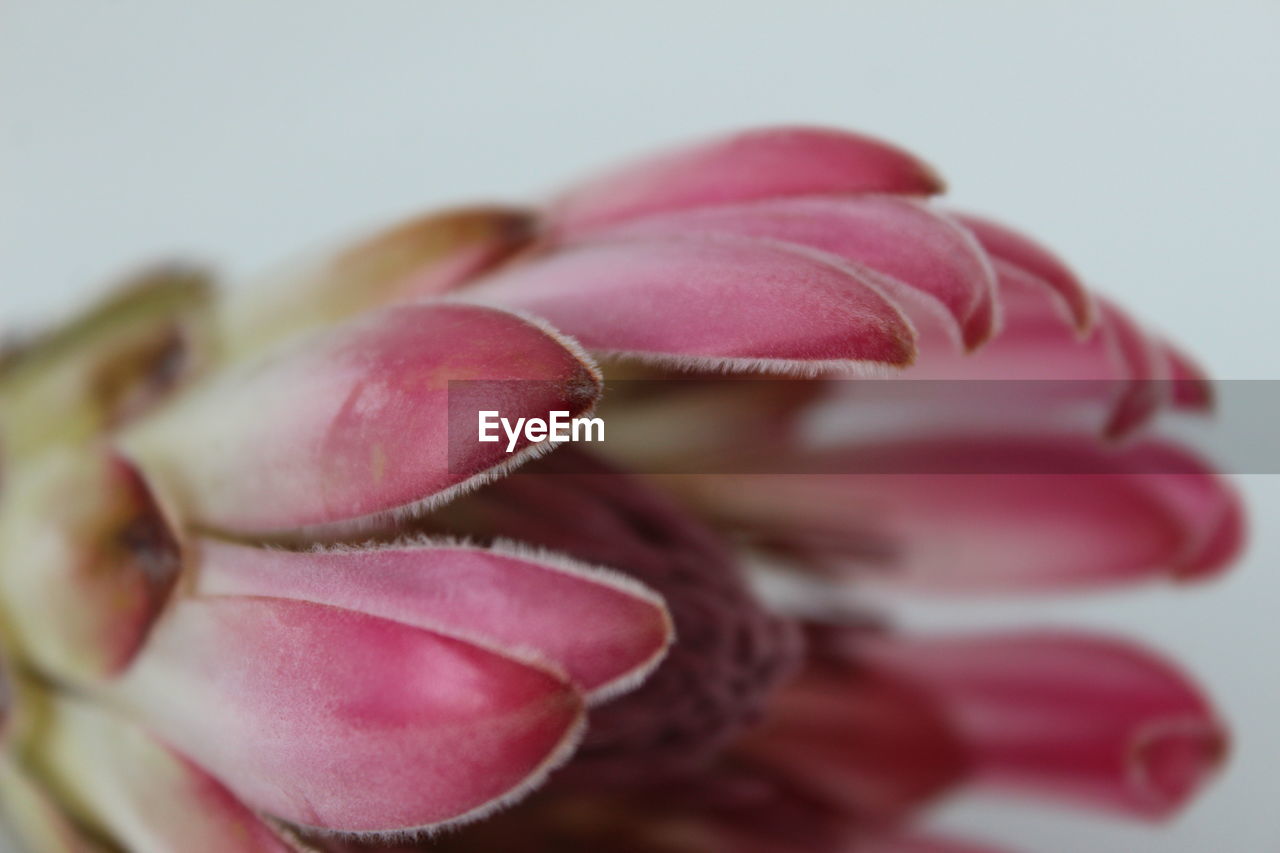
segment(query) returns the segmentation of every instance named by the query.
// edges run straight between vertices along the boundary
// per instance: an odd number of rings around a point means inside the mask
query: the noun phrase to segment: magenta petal
[[[978,379],[1093,379],[1112,380],[1122,378],[1123,364],[1111,345],[1109,337],[1095,327],[1083,338],[1067,323],[1051,295],[1035,277],[997,262],[999,299],[1002,310],[1002,327],[998,335],[974,354],[957,354],[952,347],[933,347],[922,352],[919,362],[910,375],[922,377]]]
[[[1085,404],[1096,411],[1096,427],[1112,437],[1131,431],[1145,423],[1165,401],[1169,392],[1167,363],[1160,358],[1154,343],[1127,315],[1111,304],[1098,300],[1096,321],[1083,337],[1067,325],[1043,285],[1031,275],[997,262],[1003,325],[998,335],[974,354],[958,354],[951,347],[923,346],[919,360],[908,377],[922,379],[1047,380],[1038,384],[1026,381],[1018,390],[1030,400],[1034,396],[1045,408],[1029,407],[1031,413],[1060,415],[1063,405]]]
[[[1212,410],[1214,403],[1214,396],[1212,383],[1205,370],[1188,355],[1173,345],[1162,341],[1159,345],[1173,383],[1172,402],[1176,408],[1203,412]]]
[[[805,468],[846,472],[839,474],[708,476],[698,478],[696,497],[724,524],[753,538],[759,545],[823,570],[931,592],[977,593],[1096,588],[1165,577],[1181,580],[1210,576],[1229,564],[1243,540],[1240,501],[1228,485],[1192,456],[1170,445],[1152,443],[1119,449],[1074,435],[994,435],[982,438],[933,438],[882,442],[816,457]],[[930,473],[853,473],[862,470]]]
[[[995,275],[982,250],[969,233],[917,201],[893,196],[870,195],[846,198],[803,198],[772,200],[759,203],[694,209],[628,222],[609,232],[610,236],[675,236],[692,233],[718,233],[774,240],[806,246],[855,262],[888,276],[894,297],[911,291],[928,296],[951,314],[967,347],[975,347],[990,337],[995,325]],[[913,303],[908,295],[902,306],[909,311]]]
[[[432,632],[330,606],[269,598],[220,598],[182,601],[157,628],[146,651],[117,687],[118,694],[162,739],[203,766],[250,806],[286,821],[325,829],[376,833],[411,829],[473,818],[524,793],[567,756],[578,738],[583,710],[579,693],[553,673]]]
[[[1088,291],[1073,271],[1051,251],[1012,229],[986,219],[966,214],[955,214],[955,219],[971,232],[997,263],[1008,265],[1039,280],[1060,298],[1079,329],[1087,329],[1093,318],[1092,300]]]
[[[684,147],[629,165],[586,182],[564,194],[551,206],[550,217],[554,231],[561,236],[574,235],[597,227],[653,213],[784,196],[880,192],[927,196],[942,190],[942,181],[929,166],[905,151],[875,139],[842,131],[812,128],[766,128]]]
[[[1167,402],[1171,391],[1169,384],[1169,365],[1153,340],[1124,312],[1114,305],[1098,300],[1099,326],[1110,333],[1114,351],[1122,362],[1129,381],[1119,397],[1116,408],[1104,429],[1105,433],[1112,436],[1122,436],[1143,425]]]
[[[497,469],[553,445],[521,443],[517,453],[507,454],[505,442],[471,444],[451,455],[449,429],[475,430],[477,409],[498,409],[504,417],[543,417],[558,409],[578,416],[592,407],[600,389],[598,373],[572,343],[539,326],[508,313],[473,306],[414,303],[371,313],[229,374],[126,440],[127,448],[181,514],[206,527],[254,536],[307,528],[316,535],[378,521],[382,514],[437,503],[484,481]],[[450,407],[450,381],[463,380],[504,380],[495,391],[461,389]]]
[[[1076,634],[1023,632],[1000,635],[927,639],[889,639],[866,645],[864,659],[930,689],[971,748],[979,778],[1009,790],[1037,792],[1071,802],[1158,819],[1175,812],[1203,785],[1221,762],[1227,745],[1224,730],[1210,705],[1177,669],[1146,651],[1121,640]]]
[[[1201,461],[1173,445],[1157,442],[1145,442],[1126,451],[1138,470],[1171,472],[1163,475],[1142,475],[1141,479],[1166,506],[1171,515],[1180,518],[1186,534],[1186,545],[1175,565],[1176,576],[1182,580],[1202,580],[1218,575],[1237,558],[1244,546],[1247,525],[1243,503],[1238,492]]]
[[[558,667],[594,699],[606,698],[635,685],[659,663],[672,639],[671,620],[658,596],[629,577],[551,554],[505,547],[488,549],[436,543],[316,552],[288,552],[239,546],[207,540],[202,543],[198,592],[203,595],[274,596],[342,607],[429,630],[518,657],[528,655]]]
[[[772,698],[765,719],[736,746],[734,751],[747,757],[754,766],[762,766],[806,798],[853,818],[878,824],[900,820],[961,781],[969,772],[969,757],[931,698],[913,684],[842,661],[814,660]]]
[[[470,299],[524,309],[543,317],[593,350],[683,367],[753,369],[792,373],[872,365],[901,366],[909,363],[915,353],[911,326],[868,274],[802,250],[748,240],[726,239],[642,239],[572,246],[506,269],[478,282],[464,293]]]

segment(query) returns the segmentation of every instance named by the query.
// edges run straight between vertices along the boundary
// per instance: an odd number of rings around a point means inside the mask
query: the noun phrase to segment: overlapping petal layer
[[[937,322],[927,311],[917,310],[923,295],[950,315],[966,347],[977,347],[996,330],[995,275],[982,249],[966,230],[917,200],[885,195],[780,199],[722,207],[703,207],[628,221],[596,237],[732,235],[810,247],[885,275],[872,281],[901,302],[918,327]]]
[[[740,239],[694,240],[660,237],[598,242],[560,249],[542,258],[509,267],[468,286],[463,293],[468,299],[521,308],[543,316],[593,350],[673,366],[791,373],[908,365],[914,356],[914,336],[909,323],[867,272],[801,249]]]
[[[960,213],[956,219],[980,244],[990,257],[993,264],[1001,273],[1012,278],[1033,278],[1056,294],[1077,328],[1083,331],[1088,329],[1094,318],[1093,298],[1076,274],[1050,250],[1008,227],[986,218]]]
[[[22,340],[0,352],[0,424],[5,440],[0,450],[12,460],[64,444],[86,441],[143,415],[206,368],[211,347],[208,315],[215,297],[209,274],[192,267],[174,264],[148,269],[119,283],[108,296],[56,331]]]
[[[1103,637],[1042,631],[966,637],[897,638],[861,643],[857,655],[870,664],[914,681],[931,694],[968,745],[978,778],[1012,792],[1036,792],[1062,800],[1154,818],[1165,817],[1180,808],[1218,768],[1227,749],[1224,728],[1212,706],[1171,664],[1130,643]]]
[[[942,180],[922,161],[896,147],[865,136],[839,131],[814,128],[768,128],[683,147],[585,182],[563,194],[551,206],[550,220],[554,231],[569,235],[651,213],[777,197],[878,192],[926,195],[942,190]]]
[[[529,794],[572,756],[577,759],[535,797],[473,833],[450,834],[433,849],[655,853],[977,853],[976,848],[915,837],[899,825],[930,799],[970,779],[1151,818],[1168,815],[1196,791],[1219,761],[1226,736],[1212,707],[1176,668],[1125,642],[1063,633],[905,639],[846,612],[847,596],[788,602],[788,616],[765,609],[727,545],[685,512],[700,511],[745,550],[807,568],[814,583],[877,578],[925,590],[1000,592],[1102,586],[1160,576],[1207,578],[1237,555],[1245,526],[1238,499],[1206,464],[1167,442],[1132,438],[1164,408],[1206,411],[1213,395],[1196,363],[1088,289],[1052,252],[1002,224],[929,206],[942,182],[917,157],[867,137],[822,129],[777,127],[692,145],[584,182],[539,210],[477,206],[421,218],[210,309],[204,281],[171,283],[140,302],[129,296],[0,363],[5,455],[3,606],[30,690],[16,698],[31,725],[1,724],[0,791],[25,811],[34,843],[60,852],[366,850],[391,840],[424,850],[414,831],[475,821]],[[682,507],[579,453],[495,481],[552,445],[466,442],[481,408],[512,418],[588,413],[602,395],[601,376],[580,345],[647,377],[704,371],[818,377],[812,384],[708,390],[706,376],[657,395],[618,393],[608,418],[616,456],[655,463],[686,503]],[[942,380],[951,390],[907,406],[868,376]],[[1023,380],[1017,395],[988,406],[965,380]],[[842,627],[799,626],[823,611]]]
[[[125,438],[127,449],[179,514],[202,526],[243,535],[265,536],[307,529],[312,536],[357,528],[390,514],[432,504],[479,483],[548,445],[532,445],[522,438],[517,454],[507,454],[502,443],[449,443],[449,429],[473,433],[479,408],[493,408],[508,417],[545,417],[556,409],[579,415],[591,409],[600,390],[595,367],[568,341],[538,325],[505,312],[467,305],[402,305],[368,315],[228,372]],[[480,397],[463,380],[495,380]]]
[[[198,762],[251,807],[296,824],[352,832],[395,832],[478,816],[526,790],[569,754],[581,731],[584,700],[562,675],[429,630],[323,604],[263,597],[221,597],[179,601],[155,630],[146,650],[113,688],[116,698],[166,742]]]
[[[506,259],[533,239],[536,226],[534,214],[517,208],[482,206],[428,213],[329,255],[301,262],[272,274],[267,281],[251,283],[227,295],[218,316],[224,351],[233,357],[245,357],[299,333],[333,324],[371,309],[433,295]]]
[[[1241,548],[1243,522],[1236,494],[1198,459],[1175,446],[1158,442],[1114,449],[1083,435],[1008,435],[940,437],[869,444],[793,460],[795,473],[691,476],[670,478],[713,517],[766,550],[829,572],[854,572],[863,579],[937,591],[968,592],[1017,591],[1109,586],[1165,575],[1180,580],[1205,578],[1224,568]]]
[[[593,697],[606,698],[640,680],[658,663],[672,639],[671,621],[659,598],[630,577],[531,549],[465,547],[444,542],[318,552],[285,552],[206,541],[201,544],[201,566],[196,588],[199,595],[283,597],[345,608],[414,626],[557,668]]]

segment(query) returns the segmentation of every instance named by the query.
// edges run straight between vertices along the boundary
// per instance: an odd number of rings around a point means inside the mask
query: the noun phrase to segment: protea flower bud
[[[537,209],[483,207],[433,214],[251,285],[215,293],[207,277],[173,266],[145,276],[67,326],[17,345],[0,364],[0,642],[0,794],[9,823],[33,851],[354,851],[359,850],[920,853],[978,849],[915,836],[909,822],[926,803],[963,785],[986,785],[1151,819],[1177,811],[1220,763],[1227,736],[1212,705],[1176,666],[1120,638],[1040,630],[961,636],[906,636],[856,596],[868,584],[931,592],[1044,592],[1216,575],[1239,552],[1244,526],[1236,494],[1207,463],[1152,430],[1159,417],[1195,415],[1211,407],[1207,383],[1191,361],[1088,290],[1052,252],[1006,227],[933,204],[942,181],[916,157],[877,140],[838,131],[788,127],[754,131],[674,151],[586,182]],[[498,442],[471,441],[486,411],[523,423],[603,413],[611,438],[601,447],[564,448],[529,431]],[[1023,380],[1019,396],[984,399],[964,379]],[[911,394],[879,394],[884,378],[923,379]]]

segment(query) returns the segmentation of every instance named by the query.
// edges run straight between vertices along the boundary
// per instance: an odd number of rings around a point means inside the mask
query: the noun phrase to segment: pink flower
[[[1209,386],[1192,362],[1089,291],[1050,252],[1004,226],[937,208],[940,179],[914,156],[864,136],[814,129],[767,129],[678,150],[589,181],[540,209],[477,208],[436,214],[280,276],[218,297],[198,274],[174,268],[154,272],[65,329],[28,341],[0,366],[4,458],[0,516],[6,693],[0,791],[14,828],[37,850],[258,851],[363,849],[697,851],[959,851],[970,848],[912,836],[909,821],[929,801],[962,785],[988,785],[1151,819],[1178,810],[1220,763],[1227,736],[1213,707],[1175,666],[1122,639],[1042,630],[963,636],[904,636],[855,602],[862,584],[938,594],[1040,592],[1214,576],[1241,548],[1243,516],[1235,494],[1210,467],[1154,431],[1158,418],[1206,411]],[[465,441],[482,409],[522,418],[598,409],[612,430],[604,462],[581,448]],[[983,396],[978,379],[1020,379],[1018,395]],[[602,396],[604,376],[645,380]]]

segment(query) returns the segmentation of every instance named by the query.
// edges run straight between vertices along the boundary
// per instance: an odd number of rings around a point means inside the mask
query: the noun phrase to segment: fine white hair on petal
[[[449,502],[511,472],[519,466],[554,450],[557,445],[549,441],[530,444],[490,467],[416,501],[350,518],[238,534],[232,530],[195,524],[197,531],[229,539],[262,545],[275,544],[288,548],[319,540],[347,540],[384,531],[399,522],[416,519]],[[578,342],[535,315],[499,306],[478,305],[461,299],[422,299],[416,305],[444,305],[483,310],[512,317],[549,338],[573,358],[587,375],[576,379],[583,398],[592,397],[579,416],[590,418],[603,391],[603,376],[597,362]],[[233,395],[239,383],[263,366],[283,361],[325,337],[329,330],[312,330],[278,344],[252,364],[235,366],[210,380],[207,388],[225,389]],[[146,448],[149,430],[162,432],[166,417],[152,418],[121,438],[122,452],[139,457],[138,447]],[[167,508],[185,505],[163,476],[155,479],[158,500]],[[546,382],[546,378],[529,381]]]
[[[616,569],[580,561],[562,553],[515,540],[503,538],[496,539],[487,545],[477,545],[465,539],[420,535],[377,544],[368,549],[338,546],[341,551],[432,549],[495,553],[610,588],[653,605],[663,616],[665,642],[649,658],[609,681],[586,693],[587,705],[595,706],[623,695],[639,686],[662,662],[676,639],[675,625],[662,596],[635,578]],[[498,647],[463,632],[432,628],[461,640],[483,646],[490,651],[524,660],[526,656],[532,656],[541,665],[556,666],[543,660],[541,654],[532,650],[518,648]]]
[[[319,848],[309,844],[304,841],[294,826],[273,816],[262,813],[255,813],[256,817],[269,827],[286,847],[295,853],[320,853]]]
[[[902,370],[910,367],[918,354],[919,329],[907,310],[908,305],[928,313],[936,321],[953,344],[963,349],[963,332],[943,301],[935,295],[920,289],[909,283],[857,261],[826,251],[808,246],[770,238],[752,238],[757,242],[764,243],[800,255],[809,257],[841,270],[865,287],[879,295],[896,310],[900,319],[909,331],[913,345],[912,359],[904,365],[881,365],[889,370]],[[996,273],[991,269],[988,257],[972,236],[955,224],[954,228],[973,244],[976,255],[982,259],[990,275],[993,290]],[[998,301],[993,292],[991,301],[996,304],[996,324],[1000,319]],[[882,363],[857,361],[857,365],[879,365]],[[987,340],[995,336],[994,327]]]
[[[574,337],[554,326],[549,320],[525,309],[479,300],[470,300],[463,295],[453,294],[450,295],[419,300],[423,304],[460,305],[470,307],[481,307],[516,317],[558,343],[581,363],[588,371],[597,383],[603,382],[603,374],[597,362],[586,348]]]
[[[992,314],[992,326],[986,340],[991,340],[999,336],[1004,326],[1004,306],[999,293],[998,277],[991,256],[972,232],[953,216],[947,212],[923,200],[912,199],[907,202],[913,204],[933,215],[938,221],[953,230],[973,251],[975,257],[980,258],[989,278],[991,290]]]
[[[663,605],[662,597],[636,578],[612,568],[578,560],[568,555],[539,546],[503,537],[494,539],[489,544],[480,544],[467,537],[418,533],[391,540],[371,540],[366,543],[312,543],[307,550],[313,553],[356,553],[372,551],[437,550],[457,550],[484,553],[495,553],[611,587],[656,605]]]
[[[857,262],[805,245],[771,238],[707,231],[635,237],[609,235],[604,239],[585,240],[569,248],[585,248],[653,243],[657,245],[702,243],[735,246],[762,246],[781,253],[800,257],[837,271],[849,280],[883,300],[906,330],[912,344],[910,361],[900,365],[861,359],[818,359],[699,355],[592,347],[591,352],[598,357],[627,359],[681,370],[732,373],[756,372],[808,379],[832,371],[852,371],[872,376],[909,366],[914,361],[918,331],[899,303],[905,291],[912,292],[912,301],[942,310],[941,303],[932,295],[920,292],[917,299],[913,288]],[[502,297],[462,294],[449,295],[444,301],[487,307],[515,314],[555,337],[575,354],[587,355],[580,344],[535,314],[504,305]],[[959,330],[947,330],[958,342]]]
[[[589,706],[595,706],[623,695],[639,686],[662,662],[677,638],[673,620],[662,596],[638,580],[618,570],[596,564],[582,562],[564,554],[515,540],[502,538],[493,540],[488,546],[476,546],[463,540],[422,536],[398,543],[379,546],[385,550],[410,547],[495,553],[610,588],[653,605],[662,614],[665,641],[650,657],[609,681],[584,694]],[[472,642],[469,636],[455,634],[457,638]],[[490,649],[500,652],[504,649]]]
[[[495,554],[611,589],[649,604],[661,615],[664,641],[650,656],[610,680],[584,693],[588,706],[595,706],[616,698],[638,687],[662,662],[677,639],[674,622],[662,596],[639,580],[616,569],[581,561],[559,552],[502,537],[487,544],[477,544],[465,538],[416,534],[389,541],[371,541],[363,543],[312,543],[304,550],[290,553],[329,554],[358,554],[381,551],[463,551],[482,554]],[[561,666],[534,647],[498,643],[481,634],[423,619],[402,623],[464,642],[500,656],[554,673],[561,680],[572,681]],[[240,544],[240,547],[263,547],[267,550],[288,551],[277,544],[258,546]]]
[[[418,519],[461,496],[477,490],[487,484],[506,476],[524,464],[554,451],[558,445],[550,440],[531,444],[513,453],[506,459],[459,482],[415,502],[353,518],[296,527],[254,535],[251,540],[265,544],[273,543],[286,546],[291,543],[347,539],[369,534],[403,522]],[[598,391],[602,390],[603,377],[598,365],[576,341],[555,331],[553,327],[535,318],[508,311],[551,335],[588,370]],[[584,409],[578,417],[589,417],[595,414],[596,406],[594,400],[592,405]]]
[[[606,586],[650,603],[662,613],[665,641],[649,658],[610,681],[597,687],[585,695],[589,706],[594,706],[621,696],[640,686],[665,659],[671,647],[677,640],[674,622],[662,596],[635,578],[617,570],[594,564],[583,563],[563,554],[509,539],[501,539],[493,541],[490,551],[534,563],[542,567]]]
[[[531,444],[513,453],[506,459],[457,483],[417,501],[355,518],[298,527],[262,535],[263,540],[280,542],[348,539],[381,530],[420,518],[461,496],[472,492],[511,473],[525,463],[540,458],[556,449],[555,443],[547,441]],[[584,411],[583,416],[594,414],[594,406]]]
[[[798,378],[814,378],[834,373],[848,374],[864,378],[891,378],[910,366],[897,366],[875,361],[844,359],[810,360],[703,356],[620,350],[604,350],[597,353],[600,357],[612,360],[629,360],[692,373],[705,372],[733,375],[747,373],[756,373]]]

